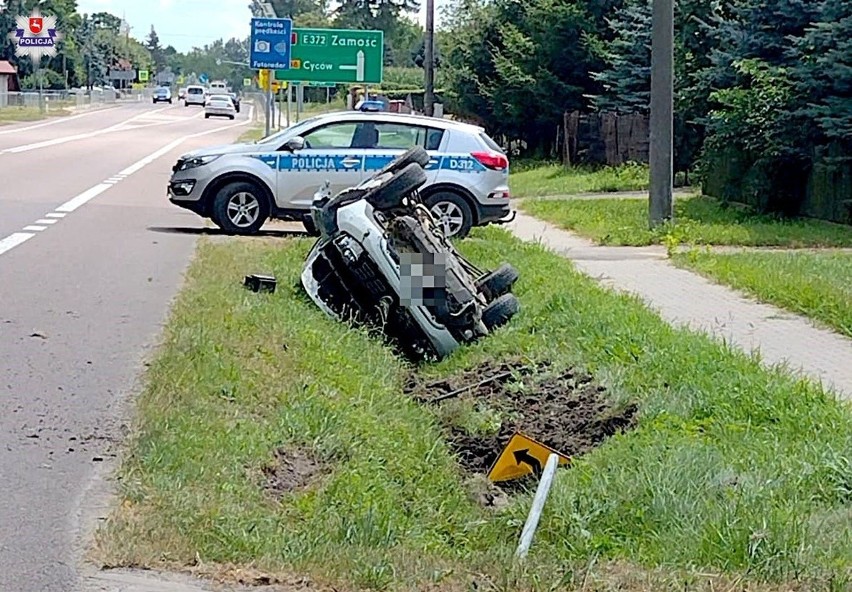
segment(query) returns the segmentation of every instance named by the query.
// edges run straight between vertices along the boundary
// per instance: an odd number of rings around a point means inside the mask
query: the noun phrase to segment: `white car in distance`
[[[226,95],[214,94],[207,99],[205,105],[205,118],[208,119],[213,116],[227,117],[232,120],[236,117],[236,108],[230,96]]]
[[[187,86],[186,94],[184,98],[184,103],[186,107],[193,105],[205,106],[206,92],[204,86],[195,85]]]

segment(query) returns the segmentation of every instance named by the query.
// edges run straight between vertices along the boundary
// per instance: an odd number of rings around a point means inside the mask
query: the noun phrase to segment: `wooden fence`
[[[564,113],[564,122],[558,143],[561,148],[562,160],[565,165],[590,164],[618,165],[628,162],[649,163],[649,120],[647,115],[606,113],[582,114],[578,111]]]

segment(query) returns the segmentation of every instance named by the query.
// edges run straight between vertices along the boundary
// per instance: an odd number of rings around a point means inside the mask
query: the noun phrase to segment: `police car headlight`
[[[206,165],[212,162],[220,157],[222,155],[211,155],[207,156],[204,156],[192,158],[185,161],[181,164],[178,170],[187,170],[195,168]]]

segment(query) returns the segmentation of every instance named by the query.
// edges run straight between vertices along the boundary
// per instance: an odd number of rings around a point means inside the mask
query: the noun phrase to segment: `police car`
[[[183,155],[174,166],[167,190],[172,203],[211,220],[226,232],[234,234],[256,234],[268,219],[306,221],[315,191],[327,181],[334,193],[356,185],[381,169],[397,156],[414,146],[423,146],[433,158],[426,168],[428,180],[420,192],[424,201],[442,225],[446,235],[461,238],[467,235],[472,227],[508,221],[510,214],[507,156],[482,128],[449,120],[402,114],[343,111],[310,118],[255,143],[226,145],[199,150]]]

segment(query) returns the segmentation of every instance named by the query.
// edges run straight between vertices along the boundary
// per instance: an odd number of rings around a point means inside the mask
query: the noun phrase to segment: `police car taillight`
[[[508,168],[509,164],[508,158],[504,155],[496,152],[474,152],[470,155],[487,168],[495,170],[504,170]]]

